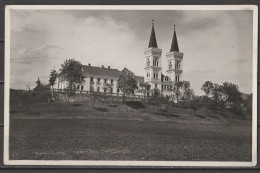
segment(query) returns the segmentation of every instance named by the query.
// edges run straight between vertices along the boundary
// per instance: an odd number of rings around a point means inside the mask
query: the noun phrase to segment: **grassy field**
[[[14,160],[18,159],[33,160],[49,159],[54,160],[161,160],[184,161],[188,160],[195,161],[251,161],[251,149],[252,145],[251,134],[251,122],[250,118],[242,117],[238,117],[234,115],[219,115],[212,112],[206,117],[202,109],[193,117],[193,110],[174,107],[165,112],[162,107],[158,107],[156,112],[153,114],[152,106],[144,103],[144,107],[138,109],[119,104],[103,104],[98,102],[95,109],[93,111],[91,102],[84,103],[56,103],[34,104],[30,106],[30,113],[21,105],[15,105],[11,106],[10,115],[10,159]]]

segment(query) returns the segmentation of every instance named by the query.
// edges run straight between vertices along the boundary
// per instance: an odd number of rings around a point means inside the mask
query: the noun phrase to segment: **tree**
[[[212,96],[211,98],[212,102],[212,105],[215,112],[216,112],[218,107],[221,107],[223,102],[222,101],[222,90],[220,85],[216,84],[213,85],[212,94],[211,92]]]
[[[174,83],[174,86],[172,92],[173,90],[173,95],[172,99],[173,97],[176,101],[177,102],[178,102],[181,96],[181,91],[180,91],[183,85],[183,82],[182,81],[178,81]]]
[[[203,104],[206,108],[206,116],[207,116],[210,105],[211,107],[212,100],[213,99],[211,99],[214,88],[214,84],[210,81],[207,81],[202,85],[201,90],[205,92],[206,95],[201,98],[201,100]]]
[[[191,108],[192,108],[194,112],[193,114],[195,117],[195,111],[199,109],[201,105],[201,98],[200,97],[195,95],[196,94],[192,94],[190,104],[191,102]]]
[[[54,86],[57,79],[57,74],[56,70],[53,69],[50,74],[49,79],[49,84],[51,85],[53,93],[51,94],[54,94]]]
[[[226,106],[236,110],[239,109],[240,106],[242,102],[241,92],[239,90],[238,86],[236,84],[228,82],[224,82],[221,86],[222,92],[222,98],[226,105]]]
[[[100,92],[91,91],[92,99],[93,99],[93,103],[92,108],[95,109],[95,105],[96,101],[100,100],[101,94]]]
[[[201,88],[205,93],[207,97],[208,101],[210,101],[209,104],[205,105],[207,106],[207,112],[210,106],[211,107],[212,107],[216,113],[217,108],[223,106],[222,93],[222,87],[220,85],[213,83],[210,81],[206,81],[202,86],[202,88]]]
[[[39,76],[36,82],[35,80],[36,85],[34,89],[32,90],[36,90],[43,86],[43,84],[41,82]]]
[[[137,82],[135,79],[133,74],[132,73],[128,73],[124,71],[122,71],[119,77],[118,84],[118,89],[122,92],[123,96],[123,98],[122,102],[124,103],[127,96],[133,95],[135,90],[138,89]]]
[[[153,113],[154,111],[156,106],[158,105],[161,94],[159,90],[156,88],[154,89],[153,89],[151,93],[151,98],[150,96],[149,101],[153,106]]]
[[[203,103],[203,104],[206,108],[206,113],[205,113],[207,117],[208,113],[208,111],[211,104],[211,98],[209,96],[205,95],[204,95],[202,96],[201,97],[201,103]]]
[[[165,110],[168,111],[168,106],[170,102],[170,98],[167,94],[166,96],[161,98],[163,98],[164,105],[165,103]]]
[[[192,95],[194,91],[190,88],[190,82],[188,81],[177,81],[179,82],[175,82],[174,85],[173,91],[174,97],[175,97],[177,102],[181,101],[182,103],[182,107],[184,108],[185,103],[190,100]]]
[[[84,74],[83,67],[81,63],[82,62],[77,61],[73,59],[69,59],[69,60],[66,59],[62,65],[61,63],[60,76],[63,80],[67,82],[67,90],[66,90],[68,93],[68,102],[70,98],[70,97],[75,94],[76,86],[76,84],[82,84],[80,83],[84,82]]]
[[[208,97],[209,97],[212,92],[214,88],[214,84],[210,81],[206,81],[202,86],[201,90],[203,90]]]
[[[188,81],[183,81],[182,84],[181,91],[181,95],[182,107],[184,108],[185,103],[191,100],[192,96],[194,95],[194,91],[190,88],[190,82]]]

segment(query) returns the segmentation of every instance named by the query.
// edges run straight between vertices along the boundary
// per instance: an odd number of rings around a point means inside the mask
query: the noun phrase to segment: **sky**
[[[191,82],[191,86],[199,96],[203,93],[200,88],[204,82],[208,80],[220,84],[226,81],[236,83],[241,91],[245,93],[252,93],[253,24],[253,15],[252,11],[207,11],[175,10],[141,10],[137,11],[131,10],[31,10],[11,9],[10,64],[10,80],[11,88],[18,89],[25,89],[28,84],[33,89],[38,76],[42,82],[47,84],[50,72],[53,69],[59,70],[65,59],[73,58],[86,65],[89,63],[93,66],[108,66],[122,70],[125,66],[136,74],[134,75],[144,76],[144,68],[145,64],[144,51],[148,46],[152,23],[153,18],[158,47],[162,49],[162,72],[166,75],[166,58],[165,54],[170,51],[172,37],[173,35],[173,25],[176,24],[176,30],[180,52],[184,52],[183,63],[183,79]]]

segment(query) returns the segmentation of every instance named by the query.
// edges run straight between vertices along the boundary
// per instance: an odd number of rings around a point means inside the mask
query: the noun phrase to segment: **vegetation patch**
[[[95,108],[95,110],[102,112],[108,112],[108,109],[104,108]]]
[[[144,109],[145,107],[142,102],[138,101],[125,101],[124,104],[134,109]]]
[[[83,106],[83,104],[77,103],[70,105],[74,107]]]

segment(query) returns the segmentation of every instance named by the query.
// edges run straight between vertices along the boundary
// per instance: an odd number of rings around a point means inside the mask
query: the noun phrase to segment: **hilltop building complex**
[[[167,67],[166,74],[162,73],[161,61],[162,57],[162,49],[158,48],[154,26],[154,22],[152,22],[152,28],[148,48],[144,50],[144,76],[135,76],[138,85],[138,89],[135,94],[138,95],[147,96],[151,95],[151,91],[156,88],[160,90],[163,95],[170,95],[174,82],[183,80],[183,53],[180,53],[176,33],[174,25],[174,31],[171,45],[170,50],[166,55]],[[102,65],[102,67],[91,66],[91,64],[83,65],[83,69],[85,77],[85,83],[76,86],[78,91],[88,91],[107,92],[106,84],[110,84],[112,93],[121,93],[117,86],[118,80],[121,72],[125,71],[133,73],[129,69],[125,68],[121,71],[117,69],[113,69],[108,66],[107,68]],[[59,81],[56,85],[56,89],[64,89],[67,85],[63,82]]]

